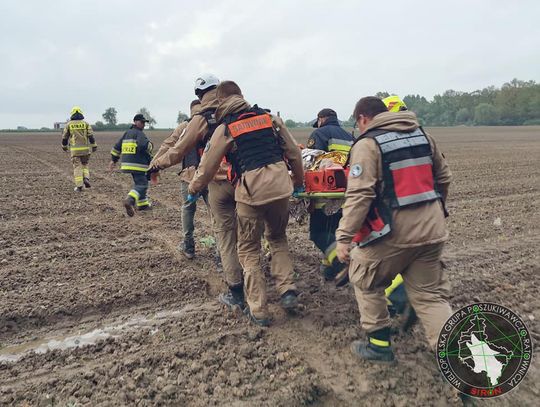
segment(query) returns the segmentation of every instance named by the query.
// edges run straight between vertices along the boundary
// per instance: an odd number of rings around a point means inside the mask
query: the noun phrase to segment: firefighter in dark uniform
[[[341,209],[334,213],[329,215],[325,213],[325,200],[314,200],[312,204],[309,229],[310,239],[324,255],[321,266],[321,270],[326,280],[329,281],[334,280],[337,274],[344,269],[345,265],[339,262],[336,255],[335,233],[342,215]],[[318,113],[316,121],[313,126],[317,128],[310,136],[307,143],[308,148],[321,150],[327,152],[340,152],[348,156],[353,140],[352,135],[341,127],[335,111],[329,108],[325,108]],[[347,283],[347,274],[343,273],[336,283],[340,285]]]
[[[112,172],[120,159],[120,171],[132,174],[134,184],[133,188],[129,191],[128,196],[124,201],[124,205],[128,216],[133,217],[135,209],[142,211],[151,209],[150,203],[147,196],[148,184],[149,179],[147,171],[152,158],[153,145],[143,131],[145,126],[148,121],[141,113],[135,115],[133,120],[134,124],[124,134],[113,147],[111,151],[111,161],[108,168]]]

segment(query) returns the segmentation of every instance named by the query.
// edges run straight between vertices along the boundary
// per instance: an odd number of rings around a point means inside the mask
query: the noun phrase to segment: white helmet
[[[204,90],[209,88],[213,86],[217,86],[220,82],[218,78],[215,76],[211,74],[203,74],[197,78],[195,82],[195,92]]]

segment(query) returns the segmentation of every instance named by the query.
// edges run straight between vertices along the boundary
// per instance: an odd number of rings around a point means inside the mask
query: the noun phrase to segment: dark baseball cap
[[[146,119],[143,114],[139,113],[134,116],[133,121],[139,121],[148,122],[150,121]]]
[[[318,118],[332,117],[336,117],[337,119],[337,114],[333,109],[327,108],[323,108],[317,115],[317,117],[314,122],[312,126],[312,127],[316,128],[318,127],[318,123],[317,122]]]

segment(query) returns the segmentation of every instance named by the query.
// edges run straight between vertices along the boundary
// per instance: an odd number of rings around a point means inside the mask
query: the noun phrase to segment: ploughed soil
[[[128,219],[121,203],[130,187],[130,175],[106,172],[110,148],[120,133],[96,133],[99,151],[91,157],[92,187],[79,194],[73,191],[70,159],[60,148],[60,134],[0,134],[0,405],[37,406],[121,405],[360,406],[461,405],[458,396],[439,374],[434,355],[429,351],[420,324],[409,334],[396,336],[393,343],[399,363],[394,368],[357,361],[349,352],[350,341],[364,336],[359,324],[359,315],[351,286],[337,290],[332,283],[325,283],[319,272],[319,254],[307,236],[307,225],[290,224],[289,235],[302,307],[295,315],[282,311],[269,276],[269,289],[273,321],[270,328],[254,327],[241,315],[232,314],[218,304],[215,297],[225,287],[214,261],[209,211],[201,201],[196,218],[197,258],[186,261],[177,247],[181,240],[179,181],[174,170],[163,173],[160,184],[149,189],[155,210]],[[430,128],[448,159],[455,177],[448,205],[451,236],[444,255],[452,288],[454,308],[476,301],[496,302],[515,310],[527,323],[537,341],[540,337],[540,127],[506,128]],[[537,405],[540,394],[539,362],[535,359],[524,382],[508,395],[482,404],[513,406]],[[148,132],[157,146],[167,136],[167,132]],[[297,138],[305,142],[307,131],[297,131]],[[53,349],[46,352],[32,352],[41,345]]]

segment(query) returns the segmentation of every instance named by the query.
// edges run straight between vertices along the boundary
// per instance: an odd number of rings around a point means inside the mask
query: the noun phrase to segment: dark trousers
[[[338,260],[336,249],[336,240],[335,236],[342,214],[341,210],[334,214],[329,216],[325,214],[323,209],[315,209],[310,218],[310,239],[319,249],[324,254],[324,258],[322,262],[322,271],[326,280],[333,280],[336,275],[346,266]]]
[[[134,198],[136,202],[137,207],[141,207],[149,205],[147,194],[149,178],[145,172],[133,172],[131,173],[134,185],[128,195]]]
[[[181,191],[182,203],[183,203],[182,208],[181,218],[184,237],[184,241],[188,243],[190,246],[194,246],[194,219],[196,211],[197,205],[197,201],[190,203],[186,203],[187,199],[189,182],[181,181],[180,190]],[[206,205],[209,206],[208,201],[208,191],[206,188],[201,194],[202,197]]]
[[[342,214],[341,210],[334,214],[329,216],[326,215],[322,209],[315,209],[315,211],[310,215],[309,238],[324,254],[328,248],[335,243],[335,236]]]

